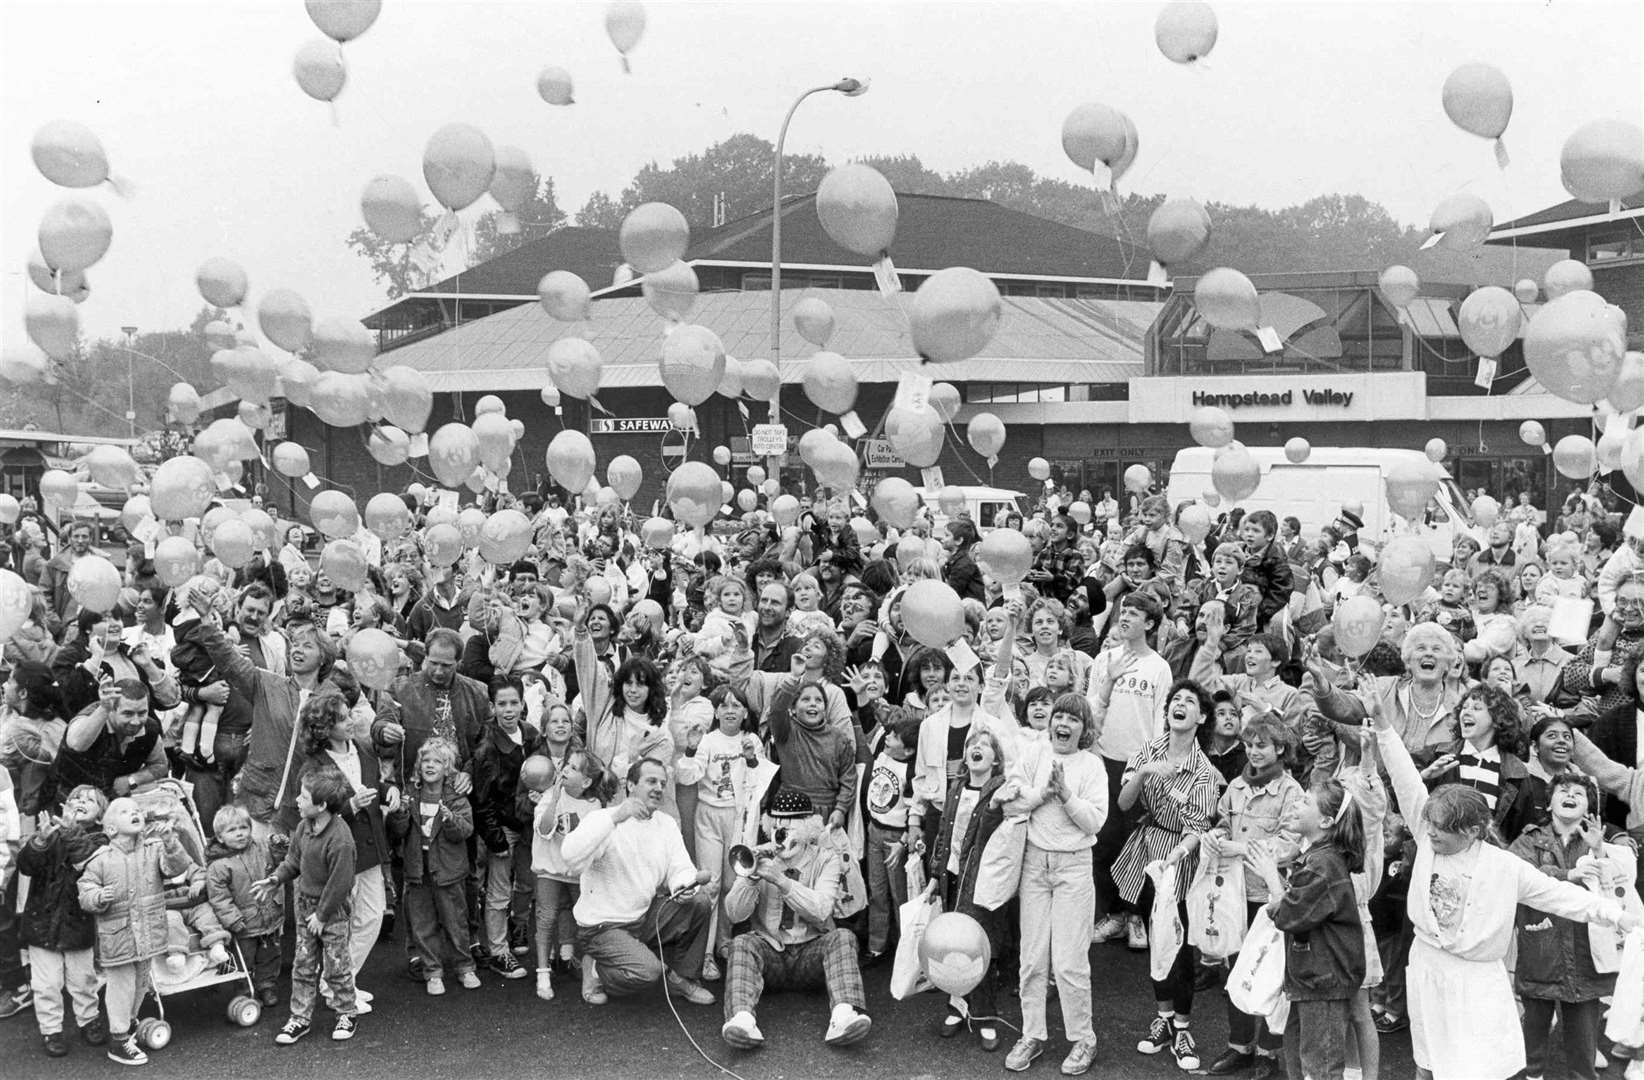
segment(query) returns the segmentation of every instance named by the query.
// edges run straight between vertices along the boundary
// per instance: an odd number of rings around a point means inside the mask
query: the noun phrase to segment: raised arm
[[[1420,821],[1428,795],[1426,788],[1408,750],[1399,734],[1392,729],[1383,711],[1379,708],[1371,715],[1378,749],[1389,776],[1397,806],[1413,833],[1421,831]]]

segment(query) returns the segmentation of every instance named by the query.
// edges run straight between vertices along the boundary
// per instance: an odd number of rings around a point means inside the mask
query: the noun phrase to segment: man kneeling
[[[665,978],[669,992],[701,1006],[714,1003],[714,995],[684,975],[702,970],[713,899],[696,889],[712,877],[696,870],[685,848],[677,821],[660,811],[669,780],[666,765],[653,758],[642,758],[630,768],[628,780],[633,794],[617,807],[591,812],[563,841],[562,857],[580,871],[581,895],[573,909],[585,965],[583,997],[591,1004],[605,1005],[608,994],[633,994]]]
[[[785,789],[777,794],[770,813],[774,852],[763,848],[753,876],[736,875],[724,901],[728,918],[733,924],[752,918],[752,929],[732,940],[726,986],[723,1039],[732,1046],[751,1050],[765,1042],[754,1016],[763,988],[802,989],[826,988],[832,1010],[824,1042],[837,1047],[856,1042],[868,1033],[872,1020],[867,1016],[855,936],[847,930],[836,928],[832,917],[845,870],[842,854],[822,843],[823,825],[807,795]]]

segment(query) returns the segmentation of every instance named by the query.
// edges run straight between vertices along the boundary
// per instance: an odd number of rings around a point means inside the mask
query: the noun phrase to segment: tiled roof
[[[390,361],[427,372],[436,390],[529,389],[544,384],[546,348],[559,337],[583,336],[601,352],[605,387],[658,386],[658,352],[666,324],[640,297],[595,300],[591,321],[581,324],[558,323],[534,303],[509,309],[394,350]],[[999,331],[983,357],[940,367],[943,377],[960,381],[1115,382],[1142,373],[1143,338],[1162,305],[1153,302],[1013,297],[1004,297],[1005,314]],[[786,314],[801,297],[816,296],[832,305],[837,327],[828,347],[851,359],[862,382],[894,381],[901,372],[920,364],[908,334],[905,308],[912,298],[904,293],[891,302],[872,290],[783,290],[782,350],[784,382],[797,382],[814,347],[800,337]],[[750,358],[770,356],[770,292],[727,292],[702,295],[690,319],[717,332],[731,356]]]
[[[1590,203],[1572,199],[1508,222],[1498,223],[1493,231],[1534,227],[1606,214],[1609,208],[1603,203]],[[1624,211],[1644,208],[1644,193],[1621,200],[1621,207]]]

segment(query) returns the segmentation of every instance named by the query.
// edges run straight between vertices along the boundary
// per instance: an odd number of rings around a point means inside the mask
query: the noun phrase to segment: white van
[[[950,489],[959,491],[964,495],[966,508],[979,533],[986,533],[995,528],[1003,513],[1022,512],[1024,494],[1013,490],[982,486],[951,485]],[[940,509],[938,490],[926,488],[919,492],[932,517],[933,524],[938,531],[945,526],[948,518]]]
[[[1455,537],[1462,533],[1477,536],[1461,491],[1443,467],[1429,462],[1421,450],[1393,448],[1348,448],[1314,447],[1305,462],[1295,465],[1286,458],[1282,447],[1247,447],[1261,470],[1261,482],[1254,494],[1236,504],[1247,512],[1265,508],[1282,521],[1288,515],[1300,519],[1303,537],[1315,537],[1323,526],[1334,523],[1344,505],[1356,503],[1363,506],[1361,540],[1375,546],[1406,526],[1388,505],[1385,489],[1386,472],[1399,461],[1417,461],[1442,475],[1435,498],[1436,508],[1431,526],[1423,531],[1438,558],[1448,559]],[[1170,472],[1167,495],[1172,505],[1202,498],[1204,492],[1212,491],[1211,470],[1215,449],[1197,446],[1178,451]]]

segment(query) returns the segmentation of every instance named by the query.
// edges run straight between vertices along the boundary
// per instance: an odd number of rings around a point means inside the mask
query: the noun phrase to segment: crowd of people
[[[1408,1037],[1423,1075],[1452,1078],[1587,1077],[1644,1042],[1636,846],[1644,836],[1644,513],[1618,524],[1598,497],[1578,494],[1551,523],[1529,508],[1460,538],[1421,598],[1385,608],[1379,640],[1365,650],[1340,640],[1331,610],[1358,595],[1381,599],[1374,548],[1355,506],[1327,525],[1230,510],[1201,538],[1182,531],[1166,499],[1056,499],[988,524],[923,507],[905,530],[858,517],[846,500],[802,499],[798,521],[780,527],[761,512],[706,530],[652,534],[617,505],[563,506],[552,495],[485,496],[531,517],[533,542],[518,562],[488,566],[473,546],[447,566],[430,560],[423,529],[453,513],[419,489],[404,496],[415,526],[403,535],[358,534],[371,571],[351,595],[317,569],[302,525],[237,570],[205,556],[198,575],[166,585],[142,541],[127,550],[126,590],[112,611],[81,610],[67,583],[95,536],[84,522],[56,529],[30,508],[5,534],[4,559],[37,590],[29,619],[7,642],[0,726],[0,1017],[33,1012],[47,1055],[70,1053],[70,1025],[122,1065],[146,1061],[133,1023],[156,966],[236,947],[264,1006],[289,1005],[273,1041],[286,1046],[309,1035],[322,1002],[349,1039],[374,999],[356,980],[372,949],[401,947],[428,995],[531,976],[544,1003],[571,992],[594,1006],[662,984],[675,1001],[722,1006],[725,1043],[756,1049],[766,989],[822,991],[828,1045],[861,1041],[873,1027],[863,981],[899,968],[905,915],[919,899],[974,918],[987,940],[985,971],[969,991],[933,1006],[933,1030],[994,1053],[1019,1028],[1003,1067],[1027,1072],[1052,1046],[1048,1001],[1058,999],[1066,1076],[1135,1052],[1220,1076],[1379,1077],[1379,1038]],[[1206,877],[1230,889],[1238,937],[1269,924],[1285,947],[1279,1015],[1246,1014],[1228,997],[1228,1045],[1200,1051],[1193,1005],[1245,965],[1190,897]],[[1153,1015],[1144,1030],[1119,1034],[1092,1015],[1092,944],[1148,952]],[[949,585],[964,619],[956,641],[922,644],[903,599],[927,580]],[[136,796],[171,778],[184,782],[208,843],[198,854]],[[996,580],[976,556],[982,525],[1024,532],[1033,562],[1021,583]],[[393,637],[401,670],[384,686],[348,658],[366,629]],[[1582,638],[1554,639],[1577,610]]]

